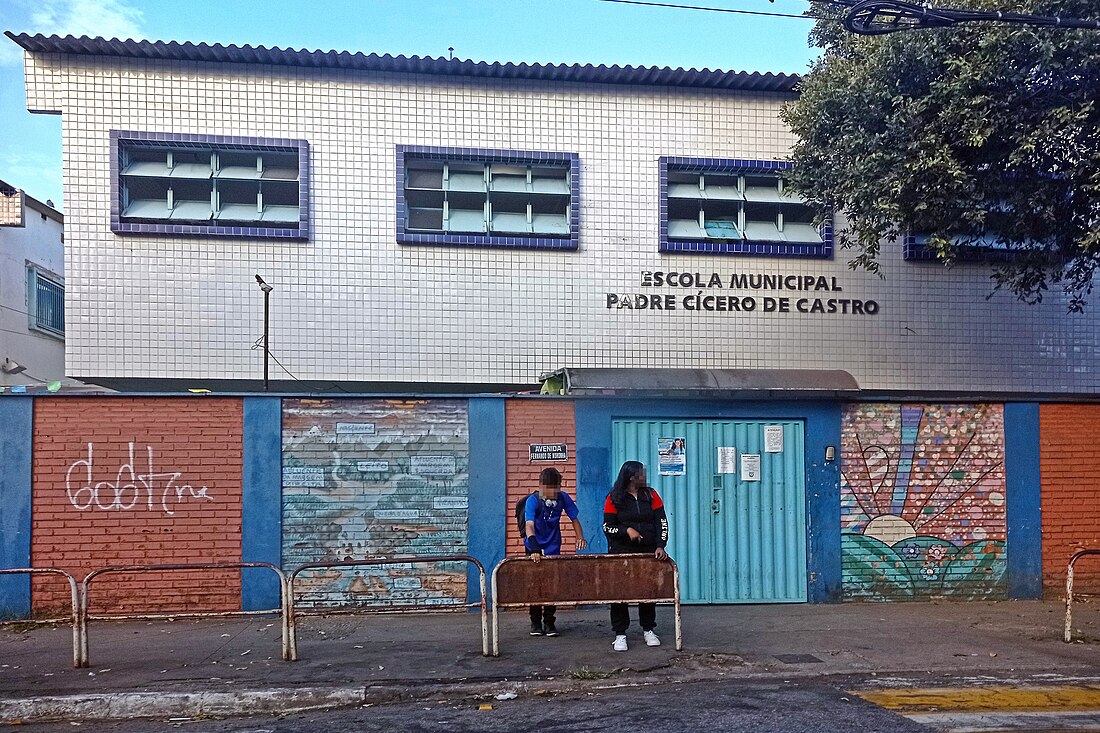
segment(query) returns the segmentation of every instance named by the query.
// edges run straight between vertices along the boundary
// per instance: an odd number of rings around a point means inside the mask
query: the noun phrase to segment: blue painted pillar
[[[0,398],[0,463],[0,568],[26,568],[31,566],[33,407],[33,397],[5,397]],[[31,608],[31,584],[29,575],[0,575],[0,620],[15,620],[29,617]]]
[[[577,399],[575,403],[577,495],[576,499],[581,513],[579,518],[585,530],[589,553],[607,553],[607,540],[602,530],[604,502],[620,466],[611,466],[612,444],[612,419],[607,405],[599,401]]]
[[[512,513],[506,509],[506,470],[507,458],[506,447],[505,400],[500,398],[474,398],[469,400],[468,413],[469,440],[468,553],[483,564],[486,574],[486,594],[491,594],[491,571],[504,556],[506,520]],[[468,597],[471,602],[476,601],[480,594],[476,569],[471,566],[468,575]]]
[[[807,532],[807,598],[810,603],[837,602],[842,601],[842,587],[840,475],[840,450],[842,409],[839,403],[818,407],[808,411],[806,421],[805,450],[806,472]],[[827,462],[824,457],[829,446],[834,447],[834,460]]]
[[[1041,597],[1042,587],[1040,430],[1039,405],[1034,403],[1009,403],[1004,408],[1006,475],[1006,500],[1008,595],[1014,599],[1033,599]]]
[[[269,397],[249,397],[244,399],[243,412],[243,433],[242,542],[241,554],[243,562],[266,562],[281,567],[281,399]],[[280,590],[277,578],[267,569],[243,569],[242,574],[242,610],[261,610],[279,607]]]

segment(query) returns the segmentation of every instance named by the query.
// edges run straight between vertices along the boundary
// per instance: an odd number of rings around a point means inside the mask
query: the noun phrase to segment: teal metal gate
[[[722,420],[632,420],[613,422],[614,471],[626,460],[638,460],[646,465],[649,482],[662,496],[670,521],[669,552],[680,566],[682,600],[686,603],[752,603],[803,602],[807,601],[804,430],[802,421]],[[676,439],[683,439],[683,460],[670,451]]]

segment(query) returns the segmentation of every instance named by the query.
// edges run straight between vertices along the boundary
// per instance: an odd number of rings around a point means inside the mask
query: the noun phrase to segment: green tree
[[[992,266],[993,287],[1008,289],[1027,302],[1039,302],[1051,285],[1059,285],[1068,293],[1070,310],[1083,310],[1100,260],[1100,31],[973,23],[942,29],[912,30],[874,37],[851,35],[835,20],[819,20],[810,39],[826,50],[802,81],[800,97],[786,106],[782,117],[799,139],[792,152],[792,186],[811,203],[843,213],[848,225],[838,232],[838,243],[853,253],[849,266],[879,272],[880,242],[896,241],[907,232],[928,233],[930,245],[948,265],[967,247],[991,241],[1014,252]],[[944,6],[1093,18],[1100,17],[1098,0],[941,0]],[[846,9],[815,1],[811,14],[839,18]]]

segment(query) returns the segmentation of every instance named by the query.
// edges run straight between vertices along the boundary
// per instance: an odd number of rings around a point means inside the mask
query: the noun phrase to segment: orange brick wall
[[[1042,542],[1044,594],[1052,598],[1064,595],[1065,568],[1070,556],[1079,549],[1100,549],[1100,405],[1042,405],[1040,409]],[[1100,593],[1100,557],[1079,560],[1075,573],[1075,592]]]
[[[561,471],[563,479],[562,488],[576,500],[576,448],[574,406],[572,400],[545,398],[537,399],[510,400],[506,403],[507,479],[507,500],[505,510],[506,532],[505,555],[524,555],[524,550],[516,528],[515,505],[519,499],[538,489],[539,475],[544,468],[553,467]],[[564,462],[530,462],[530,444],[567,444],[568,460]],[[571,523],[563,514],[562,523],[563,542],[562,553],[575,552],[575,535]]]
[[[32,565],[57,567],[73,573],[79,580],[92,569],[108,565],[240,561],[243,406],[240,399],[200,398],[95,398],[38,399],[35,406],[32,505]],[[181,610],[239,610],[241,591],[240,571],[208,571],[205,580],[190,571],[183,573],[107,575],[92,582],[92,613]],[[36,613],[49,613],[69,601],[64,587],[55,580],[36,578],[32,588],[32,607]]]

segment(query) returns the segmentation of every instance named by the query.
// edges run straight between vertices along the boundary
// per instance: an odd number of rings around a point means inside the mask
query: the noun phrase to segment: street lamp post
[[[264,360],[263,361],[263,375],[264,391],[269,391],[269,336],[270,294],[273,288],[263,280],[259,274],[255,274],[255,278],[264,295],[264,327],[262,340]]]

